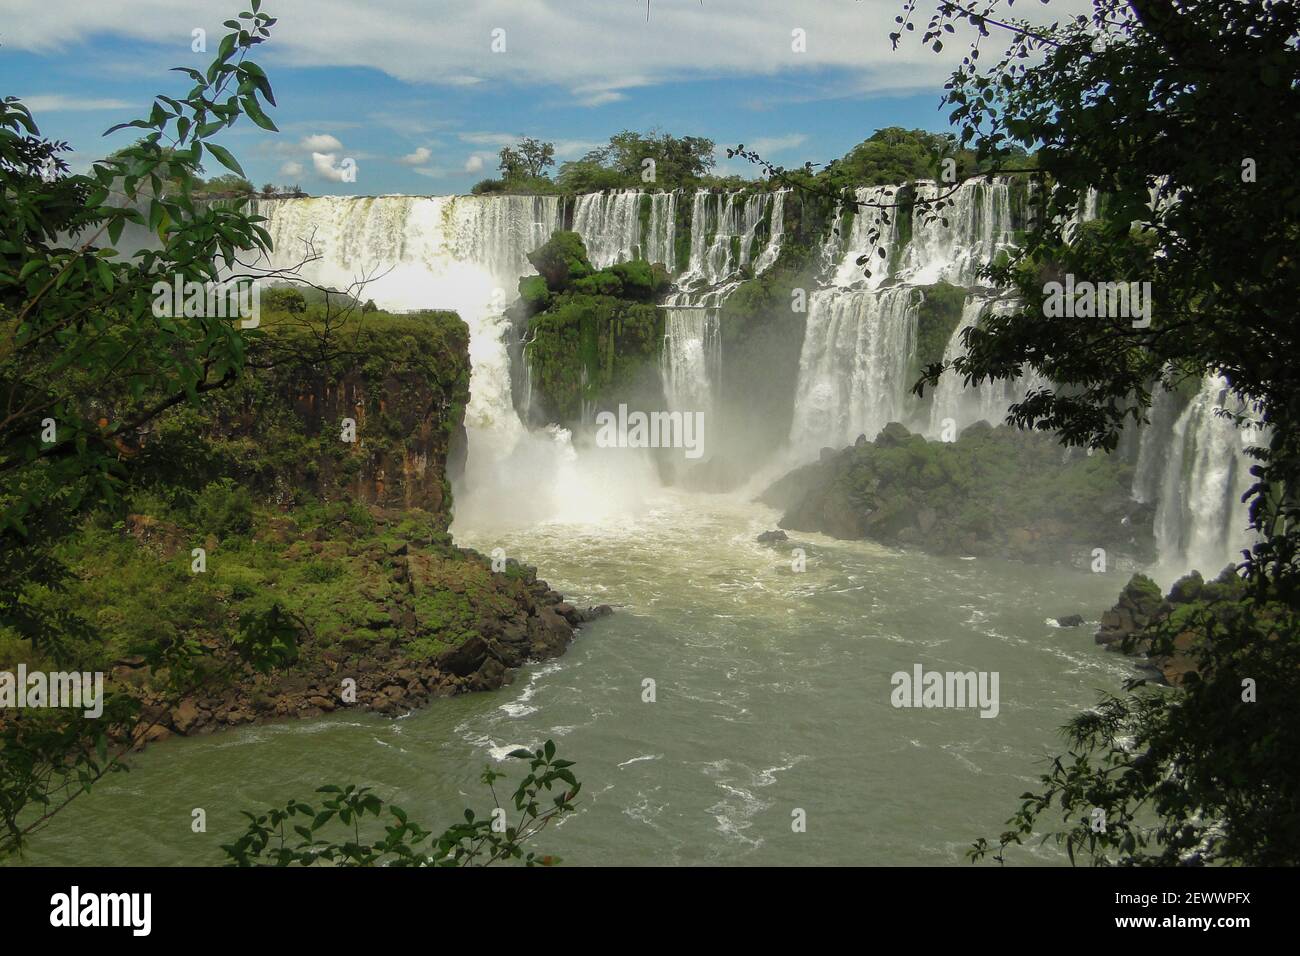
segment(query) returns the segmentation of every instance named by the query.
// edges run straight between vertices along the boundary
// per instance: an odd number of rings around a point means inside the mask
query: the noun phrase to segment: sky
[[[949,129],[939,96],[965,45],[953,42],[938,55],[913,36],[892,52],[888,38],[904,0],[649,0],[603,0],[264,0],[263,9],[279,20],[254,56],[270,76],[278,106],[270,112],[281,133],[264,132],[245,119],[215,140],[233,151],[253,183],[296,183],[312,195],[446,194],[467,192],[476,181],[496,175],[497,152],[525,135],[555,143],[557,162],[577,158],[623,129],[710,137],[717,145],[718,173],[754,174],[753,166],[724,156],[726,147],[742,144],[785,166],[834,159],[881,127]],[[184,95],[190,83],[171,66],[206,67],[225,30],[220,23],[247,7],[244,0],[5,0],[0,29],[0,95],[20,97],[32,110],[43,136],[69,142],[74,172],[131,141],[131,130],[103,137],[108,126],[146,115],[154,94]],[[1085,6],[1087,0],[1056,0],[1053,9]],[[193,51],[200,29],[209,52]],[[355,167],[355,182],[343,181],[345,166]]]

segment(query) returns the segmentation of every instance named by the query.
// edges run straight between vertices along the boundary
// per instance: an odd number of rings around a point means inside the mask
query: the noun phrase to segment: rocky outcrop
[[[153,434],[143,436],[145,466],[171,476],[187,474],[200,466],[209,476],[227,476],[259,497],[290,506],[307,496],[326,501],[348,501],[387,508],[417,508],[450,518],[452,477],[463,467],[465,452],[463,416],[469,396],[468,328],[454,312],[429,312],[399,316],[373,312],[355,316],[331,335],[318,325],[267,316],[259,338],[250,349],[253,364],[233,387],[208,396],[204,417],[185,424],[203,446],[201,456],[193,443],[177,442],[166,418]]]
[[[1178,686],[1196,666],[1192,653],[1200,632],[1195,625],[1196,613],[1202,611],[1218,616],[1231,615],[1244,587],[1232,564],[1210,583],[1195,570],[1175,583],[1166,597],[1155,582],[1141,574],[1135,574],[1126,585],[1114,606],[1103,613],[1095,641],[1110,650],[1130,653],[1138,662],[1138,667],[1158,682]],[[1157,641],[1162,634],[1167,640]]]
[[[1131,467],[1108,456],[1065,451],[1051,437],[980,423],[968,427],[955,442],[928,441],[897,423],[889,423],[870,443],[861,437],[854,446],[838,451],[824,448],[818,462],[793,471],[764,491],[761,500],[784,511],[781,529],[820,532],[841,539],[867,538],[891,545],[947,555],[1004,557],[1028,562],[1086,565],[1097,548],[1104,549],[1111,566],[1153,558],[1152,508],[1130,499]]]
[[[153,689],[142,660],[128,657],[117,661],[109,675],[111,685],[132,691],[140,700],[144,719],[135,732],[139,746],[175,735],[196,736],[243,724],[312,717],[349,708],[399,716],[436,698],[498,688],[509,682],[516,667],[563,654],[582,624],[612,612],[606,605],[583,610],[569,603],[536,576],[535,569],[510,561],[503,572],[492,572],[490,561],[476,552],[438,547],[428,540],[362,549],[357,559],[385,572],[400,588],[399,596],[375,605],[364,625],[342,634],[330,634],[309,619],[299,638],[298,659],[290,666],[261,674],[232,655],[228,643],[212,640],[205,643],[219,670],[206,692],[171,701]],[[434,651],[444,640],[455,640],[460,625],[467,624],[463,639],[439,652]]]
[[[140,439],[139,474],[169,494],[142,500],[194,503],[128,515],[122,530],[140,546],[124,558],[136,583],[185,563],[187,599],[153,604],[158,631],[180,634],[202,650],[203,691],[180,698],[140,659],[120,657],[110,671],[110,685],[137,698],[145,718],[133,735],[138,744],[255,722],[326,714],[346,707],[400,715],[432,698],[501,687],[522,664],[562,654],[585,621],[611,612],[608,607],[580,610],[538,578],[534,569],[509,560],[500,570],[484,555],[454,546],[450,534],[452,477],[464,462],[464,409],[469,397],[468,328],[454,313],[428,312],[399,316],[366,311],[332,332],[321,315],[289,317],[265,313],[251,366],[232,388],[210,395],[203,414],[179,407]],[[289,652],[268,672],[256,670],[240,653],[245,627],[267,616],[296,632]],[[83,612],[113,622],[123,613],[91,596]],[[196,543],[205,546],[205,569],[190,576],[189,555]]]

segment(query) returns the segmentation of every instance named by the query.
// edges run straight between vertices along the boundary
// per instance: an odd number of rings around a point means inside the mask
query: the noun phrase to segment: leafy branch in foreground
[[[487,866],[500,861],[522,861],[526,866],[559,864],[560,858],[525,849],[528,842],[553,820],[572,812],[581,785],[570,770],[574,762],[556,758],[556,745],[549,739],[539,750],[517,749],[508,757],[529,761],[529,769],[508,801],[518,816],[513,825],[497,794],[494,783],[505,775],[485,766],[481,779],[492,795],[494,808],[486,817],[477,817],[471,808],[464,811],[465,820],[437,834],[410,820],[404,810],[383,800],[367,787],[328,785],[315,791],[325,795],[319,808],[295,799],[259,814],[243,812],[250,822],[244,836],[222,847],[232,866],[308,866],[319,863],[346,866]],[[369,838],[361,832],[367,815],[384,823],[382,837]]]

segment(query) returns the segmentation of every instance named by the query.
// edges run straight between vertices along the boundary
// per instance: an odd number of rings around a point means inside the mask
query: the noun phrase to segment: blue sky
[[[265,0],[263,9],[280,19],[256,57],[270,75],[279,105],[271,114],[282,133],[269,134],[244,121],[222,137],[255,184],[297,182],[311,194],[456,193],[495,173],[497,150],[525,134],[556,143],[558,160],[576,158],[624,128],[710,137],[718,144],[719,171],[749,173],[748,165],[726,162],[724,148],[741,142],[786,165],[834,159],[878,128],[894,125],[939,130],[948,128],[937,102],[959,44],[937,56],[914,42],[892,53],[887,38],[903,0],[652,0],[649,21],[643,0],[367,0]],[[153,94],[185,92],[186,80],[168,67],[206,65],[211,56],[191,50],[194,29],[207,30],[208,50],[215,50],[223,20],[244,8],[238,0],[6,0],[6,22],[0,26],[0,95],[18,95],[30,104],[44,135],[72,144],[74,170],[131,140],[126,132],[104,139],[103,129],[146,112]],[[345,157],[356,162],[356,183],[337,181]]]

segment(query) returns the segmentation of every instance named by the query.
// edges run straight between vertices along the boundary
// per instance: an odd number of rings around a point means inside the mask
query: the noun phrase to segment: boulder
[[[460,645],[445,652],[437,658],[437,664],[440,670],[461,677],[466,677],[476,672],[488,654],[488,645],[481,637],[473,636]]]

